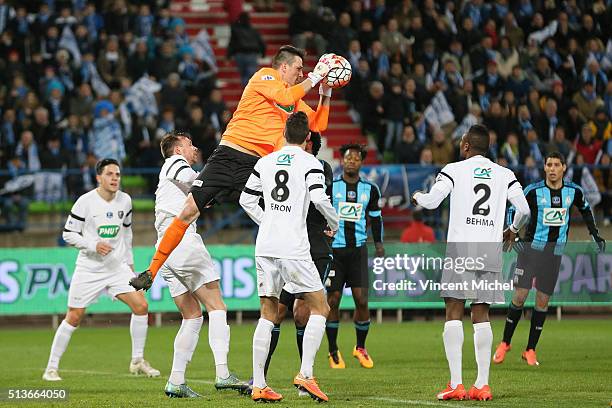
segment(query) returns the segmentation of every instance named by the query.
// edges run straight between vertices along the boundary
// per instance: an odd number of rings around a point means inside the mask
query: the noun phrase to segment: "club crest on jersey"
[[[566,224],[567,209],[563,208],[544,208],[543,215],[543,224],[549,226],[562,226]]]
[[[559,205],[561,202],[561,198],[557,196],[553,196],[555,197],[552,197],[552,201],[553,205]]]
[[[117,225],[106,225],[98,227],[97,232],[99,237],[104,238],[112,238],[116,237],[119,231],[120,227]]]
[[[367,194],[363,193],[362,192],[361,199],[360,197],[361,201],[367,201],[368,199],[368,198]]]
[[[473,174],[474,178],[483,179],[491,179],[491,168],[483,168],[477,167],[476,169],[475,167]]]
[[[291,166],[291,162],[295,155],[293,154],[280,154],[277,158],[277,160],[276,165],[285,166]]]
[[[356,197],[356,192],[354,191],[348,191],[347,193],[347,197],[350,199],[355,199]]]
[[[124,215],[124,211],[118,211],[118,215],[119,219],[123,219]]]
[[[274,77],[271,75],[263,75],[261,78],[261,80],[267,81],[274,80]]]
[[[111,219],[113,216],[113,212],[107,212],[106,215],[107,218]]]

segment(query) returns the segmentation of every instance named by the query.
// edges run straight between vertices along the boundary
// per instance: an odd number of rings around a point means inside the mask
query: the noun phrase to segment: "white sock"
[[[148,327],[148,315],[138,315],[132,314],[130,324],[130,332],[132,343],[132,361],[137,361],[143,359],[144,354],[144,350],[146,339]]]
[[[476,388],[481,388],[485,385],[488,385],[491,356],[491,352],[493,340],[493,335],[490,323],[491,322],[473,323],[474,333],[474,342],[475,354],[478,370],[478,375],[475,384]]]
[[[230,338],[230,328],[227,324],[226,310],[215,310],[208,313],[209,319],[209,344],[214,356],[217,377],[224,379],[229,376],[229,372],[227,358],[229,352]]]
[[[53,369],[57,370],[59,366],[59,362],[61,358],[67,347],[73,333],[77,328],[71,325],[67,322],[64,319],[59,326],[55,334],[52,344],[49,358],[47,366],[47,369]]]
[[[458,320],[452,320],[445,323],[443,335],[444,346],[451,376],[451,386],[453,389],[457,387],[457,385],[462,384],[462,349],[464,337],[462,321]]]
[[[313,369],[315,357],[320,345],[323,336],[325,332],[326,318],[321,315],[311,315],[304,330],[303,345],[303,354],[300,372],[305,378],[313,378]]]
[[[265,364],[269,350],[271,339],[271,333],[274,326],[273,322],[262,318],[260,318],[257,325],[253,338],[253,387],[264,388],[267,387],[264,372]]]
[[[185,373],[187,365],[190,361],[198,343],[200,330],[203,322],[203,317],[202,316],[192,319],[183,319],[179,330],[175,338],[174,345],[174,354],[171,374],[169,380],[172,384],[179,385],[185,383]]]

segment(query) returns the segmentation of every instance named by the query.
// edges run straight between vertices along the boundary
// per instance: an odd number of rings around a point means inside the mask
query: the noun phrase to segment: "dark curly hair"
[[[349,143],[341,146],[339,151],[340,151],[341,156],[344,156],[347,151],[350,150],[356,150],[360,152],[361,158],[364,161],[367,155],[367,151],[366,146],[361,144],[355,143]]]

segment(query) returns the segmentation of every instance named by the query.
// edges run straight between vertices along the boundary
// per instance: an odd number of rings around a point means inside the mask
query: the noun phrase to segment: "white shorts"
[[[96,301],[101,294],[107,293],[114,298],[118,295],[124,293],[133,292],[136,290],[129,284],[129,280],[136,275],[127,264],[121,264],[118,268],[111,272],[93,272],[89,270],[77,267],[76,268],[70,284],[68,296],[68,307],[75,308],[86,308]]]
[[[164,264],[160,269],[160,273],[168,285],[170,293],[173,298],[188,292],[193,292],[205,284],[220,279],[220,272],[216,270],[211,257],[204,244],[200,235],[196,233],[188,231],[184,236],[181,242],[171,254]]]
[[[504,283],[502,273],[498,272],[482,271],[465,271],[462,273],[458,273],[452,270],[445,269],[442,274],[441,283],[446,284],[453,284],[456,286],[452,289],[444,289],[440,291],[440,297],[445,298],[451,298],[469,301],[473,304],[485,303],[488,304],[504,304],[505,300],[504,291],[498,288],[495,284],[492,288],[479,286],[484,282],[490,284],[497,282],[500,285]]]
[[[279,298],[281,292],[283,288],[288,292],[294,294],[315,292],[323,289],[320,276],[315,264],[312,260],[296,260],[268,257],[256,256],[256,265],[258,292],[259,297],[272,297]]]

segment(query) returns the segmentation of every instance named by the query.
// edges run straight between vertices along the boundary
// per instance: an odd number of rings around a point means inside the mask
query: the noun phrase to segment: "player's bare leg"
[[[274,297],[260,297],[260,317],[253,338],[253,382],[252,399],[255,401],[274,402],[282,400],[282,395],[275,392],[267,385],[264,370],[265,364],[269,351],[272,330],[278,317],[278,299]]]
[[[156,377],[160,375],[160,371],[152,367],[144,358],[144,350],[148,328],[148,304],[144,296],[143,292],[126,292],[116,296],[119,300],[129,306],[132,311],[130,326],[130,332],[132,343],[132,359],[129,368],[130,373],[135,374],[144,374],[150,377]]]
[[[164,233],[163,237],[159,244],[148,269],[140,274],[136,277],[130,280],[130,285],[139,290],[148,290],[151,286],[156,275],[172,252],[180,243],[186,231],[190,224],[197,220],[200,214],[199,210],[191,192],[187,197],[182,210],[177,217],[175,217]]]
[[[503,336],[503,339],[497,347],[493,357],[493,362],[497,364],[504,363],[506,353],[511,350],[511,341],[515,330],[520,320],[523,313],[523,306],[529,293],[529,289],[515,287],[512,300],[508,310]]]
[[[328,358],[330,367],[334,369],[345,369],[345,363],[343,359],[337,343],[337,339],[339,328],[339,306],[342,295],[342,291],[329,291],[327,294],[327,302],[330,308],[330,310],[326,325],[326,333],[328,341],[328,345],[329,353]]]
[[[353,350],[353,357],[357,358],[361,366],[365,368],[373,368],[374,363],[367,351],[365,344],[370,325],[370,317],[368,305],[368,288],[362,288],[352,287],[351,289],[355,305],[353,319],[356,332],[356,345]]]
[[[209,345],[213,353],[215,364],[216,377],[215,382],[215,389],[220,390],[227,389],[236,390],[242,393],[248,392],[250,388],[246,382],[242,381],[228,369],[228,358],[230,343],[230,328],[227,322],[227,308],[222,298],[219,281],[217,280],[205,284],[199,287],[193,294],[206,309],[208,313],[209,323]]]
[[[493,335],[489,319],[489,304],[483,303],[471,304],[471,314],[474,331],[474,342],[475,354],[478,370],[478,375],[474,384],[470,389],[468,394],[470,399],[481,400],[492,400],[491,390],[489,386],[489,373],[491,357],[491,351],[493,339]]]
[[[327,395],[321,391],[313,375],[314,360],[324,334],[326,319],[329,313],[330,309],[326,301],[323,289],[316,292],[304,293],[303,295],[305,303],[310,311],[310,315],[304,332],[302,364],[299,372],[294,379],[294,385],[299,389],[308,393],[314,399],[318,401],[328,401]]]
[[[46,381],[61,381],[61,378],[58,372],[60,360],[68,345],[72,335],[78,327],[84,316],[86,309],[84,308],[73,308],[69,307],[64,320],[61,323],[56,331],[53,341],[47,366],[43,375],[42,379]]]
[[[165,387],[165,394],[171,398],[196,398],[201,396],[191,389],[186,383],[185,376],[186,368],[191,359],[197,345],[203,320],[200,303],[193,294],[187,292],[173,298],[174,301],[183,318],[174,342],[174,353],[171,373]]]
[[[464,335],[462,322],[465,306],[465,300],[450,298],[445,298],[445,304],[446,320],[444,328],[443,337],[445,352],[449,366],[451,378],[446,388],[437,394],[438,400],[462,400],[467,398],[467,394],[462,383],[462,350]]]

